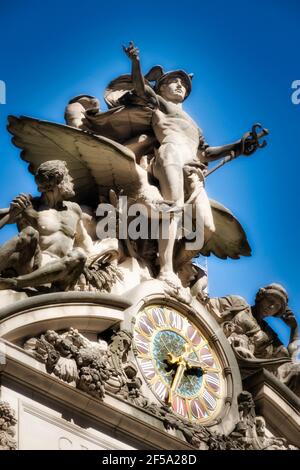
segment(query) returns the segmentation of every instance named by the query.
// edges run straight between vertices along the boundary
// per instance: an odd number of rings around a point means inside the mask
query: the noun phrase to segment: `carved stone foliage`
[[[145,408],[162,419],[166,429],[176,429],[181,431],[187,442],[197,449],[202,450],[296,450],[297,448],[287,443],[286,439],[278,437],[268,436],[266,432],[265,421],[262,416],[256,416],[254,402],[252,396],[249,392],[243,391],[238,397],[240,420],[231,434],[227,436],[214,432],[203,426],[195,424],[179,418],[170,412],[167,407],[158,407],[155,405],[151,405]]]
[[[118,266],[115,262],[111,262],[109,255],[113,253],[113,251],[104,254],[104,259],[98,259],[94,260],[92,257],[86,261],[83,271],[78,280],[74,288],[75,290],[80,291],[111,292],[112,288],[117,281],[123,281],[123,275]],[[101,242],[97,245],[100,246]]]
[[[173,429],[181,432],[184,439],[195,448],[201,450],[223,450],[230,449],[232,450],[237,449],[242,450],[246,448],[243,442],[239,441],[232,437],[223,435],[212,431],[202,425],[192,423],[176,415],[166,406],[162,406],[152,403],[145,406],[145,410],[162,420],[166,429],[169,430]]]
[[[45,364],[47,372],[103,401],[106,391],[111,393],[132,404],[161,420],[167,430],[174,429],[181,432],[184,439],[197,449],[223,450],[230,449],[261,449],[265,448],[288,449],[289,447],[284,439],[266,437],[263,418],[255,415],[254,403],[250,393],[244,392],[240,395],[239,400],[240,421],[230,436],[220,435],[201,425],[190,422],[174,414],[168,406],[152,402],[141,393],[143,383],[134,362],[130,360],[129,354],[132,344],[132,335],[127,329],[112,333],[107,341],[99,338],[98,342],[90,341],[75,329],[71,328],[67,331],[59,333],[52,330],[47,331],[38,337],[27,340],[23,348],[37,359]]]
[[[166,407],[160,407],[154,404],[148,405],[145,409],[153,414],[163,420],[166,429],[175,429],[181,431],[187,442],[197,449],[202,450],[293,450],[297,448],[288,444],[285,439],[266,435],[265,422],[264,418],[260,416],[256,417],[254,403],[251,394],[247,392],[242,392],[239,397],[239,402],[240,420],[233,432],[228,436],[214,432],[204,426],[198,425],[182,419],[176,416]]]
[[[15,411],[11,408],[10,404],[4,401],[0,401],[0,450],[17,450],[17,443],[14,437],[15,435],[15,427],[17,420],[15,415]]]
[[[128,360],[128,352],[130,348],[132,337],[130,333],[124,330],[112,334],[108,342],[101,339],[96,342],[91,341],[71,327],[68,331],[60,333],[50,330],[36,338],[31,338],[25,342],[24,349],[45,364],[47,372],[72,385],[93,395],[100,399],[104,397],[105,391],[109,391],[124,398],[133,400],[137,404],[141,403],[139,390],[142,384],[141,380],[137,375],[137,369],[134,363]]]

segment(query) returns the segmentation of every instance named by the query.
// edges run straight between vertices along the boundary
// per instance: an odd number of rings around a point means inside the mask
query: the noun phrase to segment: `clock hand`
[[[173,392],[177,389],[180,384],[184,373],[186,369],[186,362],[180,358],[179,358],[177,364],[178,362],[178,366],[172,383],[169,394],[168,401],[170,403],[172,402],[172,398]]]
[[[187,366],[187,368],[199,368],[204,370],[208,367],[205,367],[204,368],[202,360],[201,362],[188,357],[186,358],[185,359]]]
[[[195,368],[208,369],[208,366],[202,361],[199,358],[196,353],[197,359],[198,360],[189,357],[190,354],[194,352],[192,346],[187,343],[184,346],[184,353],[179,356],[175,356],[173,353],[169,352],[167,355],[167,362],[170,364],[178,364],[183,361],[184,361],[187,367],[190,368]]]
[[[200,359],[199,359],[198,355],[194,347],[193,346],[186,343],[184,346],[185,352],[182,356],[182,357],[186,362],[188,368],[201,368],[204,373],[206,371],[210,368]],[[193,352],[196,354],[198,360],[193,359],[188,356]]]
[[[186,343],[184,346],[184,353],[179,356],[175,356],[173,353],[169,352],[167,355],[167,361],[172,365],[176,364],[177,368],[170,390],[168,399],[169,405],[172,401],[173,393],[179,386],[182,380],[184,373],[187,369],[198,368],[203,373],[207,372],[210,368],[196,355],[198,360],[193,359],[188,356],[194,351],[193,346]]]

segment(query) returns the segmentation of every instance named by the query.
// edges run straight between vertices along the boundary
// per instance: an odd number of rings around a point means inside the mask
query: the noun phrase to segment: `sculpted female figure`
[[[300,350],[299,327],[295,316],[288,306],[288,296],[286,290],[279,284],[273,283],[258,290],[255,300],[255,305],[251,307],[243,297],[233,295],[219,298],[210,298],[205,305],[210,312],[217,316],[242,368],[246,371],[251,368],[253,374],[253,368],[267,368],[281,381],[287,385],[298,395],[300,394],[300,359],[299,354]],[[290,339],[287,348],[283,345],[274,331],[264,319],[271,316],[281,318],[290,328]]]

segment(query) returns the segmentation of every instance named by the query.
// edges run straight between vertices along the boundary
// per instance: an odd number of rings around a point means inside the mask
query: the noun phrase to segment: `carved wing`
[[[119,190],[128,187],[132,189],[139,184],[138,172],[134,153],[122,145],[104,137],[96,136],[69,126],[26,117],[16,118],[10,115],[8,129],[13,136],[13,144],[22,149],[21,158],[29,163],[29,171],[34,173],[39,165],[48,160],[62,160],[66,162],[70,173],[74,181],[76,195],[75,200],[81,203],[89,204],[98,203],[98,194],[106,194],[109,189]]]
[[[201,250],[185,250],[185,240],[181,240],[178,244],[174,260],[175,268],[177,269],[184,264],[200,254],[204,256],[209,256],[212,254],[222,259],[232,258],[233,259],[238,259],[242,256],[251,256],[251,250],[244,230],[239,222],[229,210],[219,203],[213,200],[210,200],[211,207],[216,230],[209,241],[204,246]]]
[[[251,256],[251,249],[247,239],[246,234],[238,220],[234,216],[231,211],[216,201],[210,200],[211,207],[216,230],[211,239],[206,244],[201,251],[201,254],[205,256],[210,256],[211,252],[221,259],[231,258],[234,259],[238,259],[242,256]]]

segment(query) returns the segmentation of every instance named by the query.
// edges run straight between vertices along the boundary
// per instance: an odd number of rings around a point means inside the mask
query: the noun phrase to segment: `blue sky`
[[[130,65],[120,46],[133,39],[140,48],[143,70],[147,71],[152,65],[161,64],[168,70],[181,68],[194,73],[193,90],[184,107],[203,129],[207,141],[212,145],[227,143],[238,138],[256,122],[260,122],[270,130],[267,147],[251,157],[237,159],[208,178],[207,189],[210,197],[219,201],[232,210],[245,227],[254,256],[236,261],[224,261],[211,258],[209,262],[210,294],[218,296],[233,293],[242,295],[251,303],[258,288],[271,282],[280,282],[287,288],[290,298],[290,306],[297,315],[300,304],[299,280],[299,193],[300,105],[291,104],[292,82],[300,78],[299,44],[300,40],[299,18],[300,4],[298,0],[253,0],[249,1],[193,0],[182,2],[166,0],[162,2],[123,1],[105,2],[101,0],[46,0],[42,2],[35,0],[1,0],[0,7],[1,26],[0,31],[1,46],[0,79],[5,81],[7,88],[6,105],[0,105],[1,207],[6,207],[14,196],[20,192],[35,192],[32,177],[19,157],[19,150],[13,147],[6,129],[7,114],[26,115],[63,123],[64,105],[71,97],[83,93],[99,96],[104,110],[103,92],[107,83],[120,74],[129,72]],[[287,342],[288,332],[279,320],[272,320],[283,341]],[[13,227],[5,227],[0,234],[0,243],[12,235]]]

